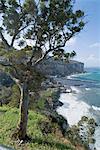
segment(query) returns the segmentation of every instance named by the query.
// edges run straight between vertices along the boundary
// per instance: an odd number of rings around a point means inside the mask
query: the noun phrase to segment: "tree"
[[[76,56],[76,52],[74,51],[73,50],[70,54],[70,58],[72,58]]]
[[[64,58],[68,63],[70,59],[70,53],[69,52],[64,54]]]
[[[64,50],[63,49],[59,49],[59,50],[52,51],[54,52],[52,53],[55,60],[59,60],[63,59],[64,54]]]
[[[19,87],[21,95],[20,102],[20,118],[18,126],[17,134],[19,139],[22,140],[26,139],[27,135],[28,108],[29,98],[29,92],[34,86],[34,90],[35,89],[40,86],[41,82],[41,74],[37,70],[37,66],[42,60],[47,58],[47,55],[51,52],[56,52],[63,48],[68,40],[69,40],[83,29],[84,25],[85,25],[83,21],[84,16],[84,12],[80,10],[73,11],[73,7],[74,3],[73,0],[38,0],[40,1],[32,0],[23,0],[25,1],[17,0],[0,0],[0,16],[1,20],[0,35],[3,45],[4,46],[0,49],[0,53],[2,57],[0,63],[3,67],[7,68],[6,71],[8,71],[10,75]],[[32,49],[27,44],[27,39],[32,41]],[[20,48],[20,50],[17,49],[17,43]],[[21,48],[24,46],[26,48]]]
[[[70,52],[70,53],[63,50],[64,49],[58,49],[60,50],[56,50],[52,53],[55,60],[60,60],[68,62],[70,61],[70,59],[74,58],[76,56],[76,52],[74,51]]]
[[[65,59],[68,63],[70,60],[70,59],[74,58],[76,56],[76,52],[74,51],[70,52],[72,53],[66,52],[68,53],[64,53],[64,61]]]

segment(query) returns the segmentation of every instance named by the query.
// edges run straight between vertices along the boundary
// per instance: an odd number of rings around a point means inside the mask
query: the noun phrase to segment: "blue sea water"
[[[63,102],[64,105],[58,109],[58,113],[59,113],[65,117],[70,125],[76,124],[81,118],[81,117],[85,115],[86,116],[91,117],[95,119],[98,125],[98,127],[96,127],[96,129],[94,137],[96,141],[95,146],[97,150],[100,150],[100,68],[87,68],[85,69],[86,73],[76,75],[72,76],[71,75],[71,79],[75,79],[77,83],[77,80],[84,81],[84,84],[81,85],[77,87],[70,87],[74,90],[76,90],[76,94],[70,93],[65,94],[63,93],[60,98],[60,101]]]
[[[100,82],[100,68],[87,68],[85,69],[86,73],[82,74],[77,76],[76,78],[84,80],[94,81],[98,82],[96,81]]]
[[[74,77],[75,79],[87,81],[94,83],[92,84],[92,88],[90,85],[89,89],[87,85],[85,85],[85,88],[81,88],[82,91],[84,91],[80,93],[79,96],[80,99],[83,100],[88,104],[92,106],[100,107],[100,68],[87,68],[85,69],[87,73],[81,74]]]
[[[78,75],[75,77],[73,78],[80,80],[88,81],[92,82],[94,86],[91,87],[91,85],[89,88],[85,86],[85,88],[83,87],[81,88],[81,92],[77,95],[77,99],[82,101],[86,103],[87,105],[88,103],[89,109],[89,115],[95,119],[98,125],[98,127],[96,129],[95,136],[96,142],[95,147],[96,145],[97,150],[100,150],[100,68],[86,68],[85,71],[86,69],[86,73]]]

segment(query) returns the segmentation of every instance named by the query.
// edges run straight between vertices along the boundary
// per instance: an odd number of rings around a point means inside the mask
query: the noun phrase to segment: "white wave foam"
[[[78,77],[79,75],[83,75],[81,74],[75,74],[67,76],[67,79],[74,79],[74,77]]]
[[[72,76],[67,76],[67,79],[72,79]]]
[[[71,86],[72,91],[75,91],[76,93],[80,93],[80,90],[74,86]]]
[[[85,88],[86,91],[90,91],[92,89],[88,88]]]
[[[96,111],[100,111],[100,107],[94,106],[92,104],[92,108]]]
[[[64,104],[63,106],[58,108],[57,111],[57,112],[63,116],[68,120],[69,125],[73,125],[78,123],[78,122],[81,118],[82,116],[87,115],[88,115],[88,113],[90,106],[86,104],[86,103],[82,101],[78,101],[76,96],[71,93],[67,93],[69,94],[61,94],[61,96],[59,100]]]
[[[59,101],[60,101],[64,104],[63,106],[58,108],[57,111],[60,115],[61,115],[66,119],[67,119],[68,122],[70,126],[77,124],[79,120],[80,120],[82,116],[92,117],[95,118],[94,114],[93,116],[94,113],[91,113],[91,111],[90,113],[91,107],[94,112],[98,111],[98,112],[100,111],[100,107],[92,106],[92,107],[85,103],[86,102],[80,101],[78,100],[76,96],[78,95],[76,93],[76,95],[72,93],[63,93],[65,94],[61,94]],[[94,137],[96,140],[95,146],[97,150],[100,150],[100,127],[97,127],[95,133]]]

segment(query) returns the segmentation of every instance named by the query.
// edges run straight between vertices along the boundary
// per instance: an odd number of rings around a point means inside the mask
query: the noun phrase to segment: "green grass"
[[[2,106],[4,107],[0,107],[0,144],[6,145],[15,149],[16,150],[74,150],[70,144],[65,144],[61,138],[60,140],[60,137],[55,135],[54,133],[50,133],[47,135],[43,135],[40,129],[39,124],[40,122],[45,121],[49,121],[48,118],[47,118],[39,113],[38,113],[34,111],[29,111],[28,129],[27,131],[29,136],[30,136],[32,140],[31,141],[20,145],[17,141],[12,140],[12,134],[15,130],[18,122],[19,116],[19,112],[17,108],[11,108],[7,106],[8,107]]]

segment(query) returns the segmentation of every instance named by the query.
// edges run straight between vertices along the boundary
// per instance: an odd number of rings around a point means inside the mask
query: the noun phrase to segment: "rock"
[[[49,116],[50,120],[52,120],[53,123],[57,123],[59,126],[63,136],[65,136],[68,128],[69,127],[68,123],[66,119],[64,119],[64,117],[60,115],[56,112],[44,111],[44,113],[48,118]]]
[[[84,122],[88,121],[88,117],[84,116],[81,118],[82,123],[83,122],[86,121]]]
[[[37,66],[39,71],[47,75],[53,76],[57,76],[61,77],[62,76],[66,76],[72,74],[79,73],[83,73],[84,71],[84,64],[80,62],[76,61],[71,61],[68,63],[65,62],[61,60],[56,60],[55,62],[54,58],[50,57],[49,58],[42,61],[42,63]]]
[[[66,91],[66,93],[72,93],[72,89],[71,88],[67,88]]]
[[[90,125],[94,125],[95,127],[95,123],[96,124],[94,119],[92,117],[90,120],[89,118],[88,124]]]
[[[64,87],[60,87],[60,92],[62,93],[66,93],[66,88]]]
[[[44,135],[48,134],[52,132],[52,127],[49,121],[43,121],[39,123],[40,128],[42,132]]]
[[[69,87],[70,88],[63,86],[60,87],[60,92],[63,93],[72,93],[73,92],[71,88]]]
[[[57,122],[60,127],[61,131],[64,137],[66,135],[67,129],[69,126],[67,120],[65,119],[60,115],[56,113],[55,115],[50,115],[51,119],[52,117],[52,122]]]

